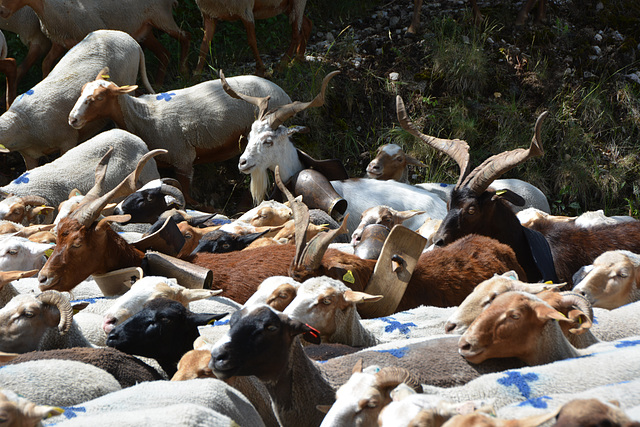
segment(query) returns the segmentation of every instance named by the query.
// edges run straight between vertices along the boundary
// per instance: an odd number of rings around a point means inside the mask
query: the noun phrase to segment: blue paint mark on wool
[[[159,100],[163,100],[163,99],[168,102],[169,101],[173,98],[172,97],[176,95],[175,93],[161,93],[157,95],[156,99]]]
[[[411,322],[406,323],[402,323],[396,320],[391,317],[384,317],[379,319],[389,324],[385,328],[385,332],[390,333],[398,329],[402,334],[408,335],[410,332],[410,327],[416,327],[417,325]]]
[[[90,304],[92,304],[98,301],[98,300],[102,300],[106,298],[107,297],[91,297],[93,298],[89,298],[79,299],[71,301],[72,305],[74,303],[78,303],[87,302]]]
[[[640,340],[631,340],[627,341],[620,341],[620,342],[615,344],[615,347],[618,348],[631,347],[636,346],[640,344]]]
[[[535,381],[539,379],[538,375],[534,373],[528,373],[524,375],[517,371],[507,371],[506,376],[497,380],[498,383],[506,387],[514,385],[517,387],[522,396],[528,399],[531,393],[531,389],[528,382]]]
[[[553,399],[549,396],[543,396],[539,397],[526,400],[517,405],[521,407],[530,405],[531,406],[535,408],[545,409],[548,408],[548,403],[544,400],[551,400]]]
[[[229,319],[224,320],[216,321],[212,324],[215,326],[219,326],[226,325],[229,323]]]
[[[439,187],[445,187],[445,188],[449,186],[447,185],[449,184],[443,183],[438,184],[441,186]]]
[[[388,353],[397,358],[401,358],[405,356],[405,355],[409,349],[409,347],[403,347],[401,348],[394,349],[388,350],[375,350],[376,352],[383,353]]]
[[[25,96],[29,96],[34,94],[34,90],[33,89],[29,89],[29,90],[22,94],[17,98],[18,101],[22,99]]]
[[[77,406],[72,406],[70,407],[62,407],[64,410],[63,416],[69,419],[77,417],[77,413],[86,413],[86,409],[85,407]]]
[[[31,180],[28,178],[29,172],[25,172],[13,181],[13,184],[18,184],[27,183]]]

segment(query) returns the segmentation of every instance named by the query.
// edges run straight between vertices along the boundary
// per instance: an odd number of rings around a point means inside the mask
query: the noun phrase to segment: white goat
[[[4,0],[0,5],[0,16],[7,19],[16,11],[26,6],[32,8],[40,20],[42,30],[52,42],[53,46],[43,61],[43,75],[47,75],[56,59],[67,49],[71,48],[93,31],[106,29],[123,31],[139,41],[145,41],[145,45],[151,49],[161,62],[163,72],[170,58],[168,51],[155,38],[152,33],[153,27],[163,31],[179,41],[181,46],[181,65],[186,67],[186,56],[189,44],[189,36],[179,28],[173,18],[172,10],[177,0],[133,0],[117,2],[117,6],[98,1],[60,0]]]
[[[574,291],[580,293],[586,297],[593,306],[608,309],[614,309],[629,303],[640,300],[640,255],[625,250],[607,251],[597,257],[591,265],[583,267],[574,275]]]
[[[45,253],[55,246],[49,244],[32,242],[26,238],[14,236],[10,236],[0,240],[0,271],[14,271],[19,270],[23,271],[37,269],[41,269],[46,261]]]
[[[68,126],[67,116],[81,92],[82,84],[94,78],[105,67],[110,67],[112,80],[121,84],[134,84],[139,70],[147,90],[152,91],[147,79],[143,52],[137,42],[123,32],[102,30],[91,33],[64,56],[48,76],[35,86],[17,98],[6,113],[0,116],[0,145],[4,145],[5,150],[20,152],[25,161],[28,170],[37,166],[37,159],[41,156],[59,151],[63,153],[102,130],[107,121],[100,121],[80,132]]]
[[[95,169],[100,160],[112,146],[112,154],[105,178],[105,192],[114,187],[125,178],[131,165],[149,151],[145,142],[138,137],[125,131],[117,129],[113,129],[99,134],[84,143],[73,148],[60,157],[53,161],[26,172],[10,183],[0,189],[5,192],[21,196],[33,195],[43,198],[49,203],[56,207],[61,203],[68,199],[73,190],[79,190],[81,194],[85,194],[93,187],[95,180]],[[141,183],[146,183],[159,177],[155,161],[151,160],[142,171],[140,178]],[[58,223],[62,216],[56,219]]]
[[[314,106],[321,106],[324,102],[324,93],[329,81],[337,72],[332,72],[324,79],[320,93],[311,103],[294,103],[266,113],[268,100],[249,97],[224,87],[231,96],[239,97],[257,105],[262,105],[259,119],[253,123],[248,139],[248,144],[240,158],[238,168],[242,173],[251,174],[250,188],[254,201],[257,203],[263,200],[267,190],[269,170],[274,171],[276,166],[279,166],[282,180],[286,182],[305,167],[299,157],[298,152],[290,138],[291,131],[282,125],[284,121],[302,110]],[[349,179],[330,182],[338,194],[348,201],[348,206],[346,212],[349,216],[347,227],[350,234],[356,229],[362,212],[368,208],[380,205],[387,205],[399,211],[414,209],[425,211],[431,218],[443,218],[446,213],[446,205],[440,198],[428,191],[395,181],[381,181],[366,179]],[[405,224],[408,228],[417,229],[424,220],[423,216],[416,216]]]
[[[212,80],[188,88],[175,90],[157,95],[147,95],[136,98],[129,95],[137,86],[120,87],[113,82],[107,81],[99,74],[96,80],[86,84],[69,115],[68,122],[74,129],[80,129],[100,118],[109,117],[122,129],[126,129],[142,138],[152,148],[165,148],[169,152],[159,158],[176,169],[178,180],[182,186],[184,195],[189,198],[194,161],[199,157],[210,161],[223,161],[238,153],[238,138],[249,130],[255,116],[254,108],[242,102],[230,98],[224,94],[220,80]],[[288,95],[276,84],[256,76],[240,76],[229,80],[242,90],[255,96],[269,96],[277,106],[291,101]]]

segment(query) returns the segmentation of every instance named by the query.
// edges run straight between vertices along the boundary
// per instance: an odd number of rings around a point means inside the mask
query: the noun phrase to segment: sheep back
[[[183,405],[190,404],[204,407],[230,418],[239,426],[264,426],[263,422],[255,409],[244,395],[220,380],[209,378],[201,378],[187,381],[162,381],[146,382],[94,399],[76,407],[74,422],[67,421],[68,425],[91,425],[96,419],[101,421],[92,425],[108,426],[132,426],[151,425],[148,421],[149,417],[155,418],[154,413],[163,408],[178,404]],[[178,417],[175,424],[169,424],[165,421],[160,425],[199,425],[212,426],[219,425],[211,421],[201,424],[186,424]],[[130,415],[138,414],[136,418],[126,418],[124,414]],[[186,413],[183,419],[189,419]],[[62,421],[59,416],[57,422]]]
[[[7,365],[0,367],[0,383],[4,388],[9,389],[35,403],[56,406],[73,406],[121,389],[120,385],[116,379],[106,371],[91,365],[77,361],[65,360],[35,360],[13,365]]]
[[[347,382],[357,361],[363,358],[363,366],[377,365],[382,366],[395,366],[405,368],[413,374],[420,383],[447,388],[465,384],[487,373],[522,367],[523,363],[515,359],[500,359],[488,360],[480,364],[471,364],[458,353],[458,336],[446,336],[422,340],[410,340],[406,342],[395,342],[376,346],[358,352],[328,360],[320,365],[324,375],[332,386],[336,388]]]
[[[156,370],[137,358],[112,348],[79,348],[63,349],[43,351],[37,351],[21,354],[14,359],[4,364],[6,365],[13,365],[35,360],[44,360],[53,359],[77,361],[89,364],[104,370],[113,376],[118,382],[122,388],[130,387],[140,382],[164,379]]]
[[[7,112],[0,116],[0,143],[12,151],[19,151],[34,159],[60,150],[64,152],[99,132],[106,124],[107,120],[99,120],[84,128],[79,132],[68,125],[68,115],[80,94],[84,84],[95,79],[104,67],[110,67],[110,79],[120,85],[135,84],[138,72],[139,58],[143,58],[141,48],[135,40],[127,34],[119,31],[99,30],[88,35],[62,58],[46,78],[16,99]]]
[[[98,163],[111,146],[113,150],[105,178],[105,191],[112,189],[122,181],[128,174],[132,164],[136,164],[137,160],[149,151],[144,141],[138,137],[123,130],[113,129],[101,133],[82,144],[72,149],[54,161],[28,171],[1,189],[12,194],[21,196],[34,195],[44,197],[48,202],[56,207],[63,201],[67,199],[71,191],[76,188],[84,195],[93,187],[95,180],[95,169]],[[155,161],[151,159],[143,169],[140,180],[143,184],[159,177]]]

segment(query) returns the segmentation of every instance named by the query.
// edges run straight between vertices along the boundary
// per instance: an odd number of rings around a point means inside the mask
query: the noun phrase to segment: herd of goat
[[[284,124],[305,109],[322,107],[336,70],[327,75],[313,101],[294,101],[280,87],[261,77],[247,75],[211,80],[192,87],[155,94],[148,81],[142,48],[150,48],[160,60],[159,80],[170,58],[151,30],[157,27],[180,41],[183,68],[189,41],[172,19],[173,1],[136,0],[134,9],[120,5],[119,14],[103,3],[88,2],[86,9],[64,0],[0,0],[0,29],[20,32],[30,49],[22,65],[9,60],[7,111],[0,116],[0,151],[18,151],[28,170],[0,190],[0,426],[62,425],[283,426],[640,426],[640,221],[631,217],[606,217],[601,210],[574,217],[551,216],[547,197],[531,183],[500,177],[523,162],[543,154],[542,128],[546,111],[536,121],[530,146],[497,154],[472,168],[467,142],[424,135],[411,121],[400,96],[395,99],[399,125],[426,145],[452,158],[460,168],[458,183],[408,183],[408,166],[425,167],[395,144],[382,145],[366,170],[367,178],[350,178],[339,162],[314,159],[297,148],[290,137],[299,129]],[[256,46],[253,20],[287,12],[294,32],[285,58],[303,55],[312,24],[304,14],[305,1],[196,1],[203,14],[205,33],[196,70],[202,71],[217,21],[241,19],[256,59],[257,74],[265,71]],[[256,207],[234,218],[186,208],[197,206],[190,193],[194,163],[227,160],[239,154],[238,169],[251,176],[250,189]],[[16,98],[15,81],[45,52],[44,80]],[[160,177],[158,166],[173,167],[176,179]],[[59,152],[57,160],[37,166],[41,156]],[[150,94],[135,96],[137,76]],[[421,1],[417,0],[411,31],[418,26]],[[529,0],[517,19],[521,23],[535,2]],[[68,26],[68,7],[82,17]],[[544,15],[545,0],[539,0],[539,19]],[[117,128],[100,132],[110,120]],[[474,18],[483,19],[473,0]],[[247,146],[240,154],[239,139],[244,138]]]

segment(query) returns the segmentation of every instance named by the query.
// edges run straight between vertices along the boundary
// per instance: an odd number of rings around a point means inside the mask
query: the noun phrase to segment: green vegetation
[[[547,109],[550,113],[543,126],[544,157],[530,160],[505,175],[505,179],[518,177],[537,185],[547,194],[555,214],[577,214],[587,210],[604,209],[608,215],[640,213],[640,85],[625,76],[640,69],[640,11],[637,0],[603,0],[605,10],[595,13],[595,1],[576,8],[573,1],[550,7],[546,24],[535,26],[529,20],[522,29],[514,27],[515,6],[506,1],[484,11],[486,23],[475,27],[469,10],[464,7],[445,14],[434,8],[422,15],[422,33],[412,37],[388,28],[376,29],[382,9],[392,11],[389,2],[346,0],[307,4],[307,13],[315,23],[310,44],[315,45],[330,31],[334,39],[324,47],[313,46],[306,52],[316,60],[279,67],[278,60],[289,44],[290,30],[287,18],[283,15],[256,23],[258,45],[271,78],[297,100],[310,100],[317,92],[324,75],[337,68],[342,71],[328,90],[326,107],[304,112],[288,124],[309,126],[310,133],[294,137],[302,149],[320,158],[341,158],[352,175],[360,177],[379,144],[396,142],[429,166],[412,171],[416,181],[456,182],[459,172],[455,163],[430,149],[398,127],[395,111],[395,94],[402,95],[412,120],[428,135],[466,140],[472,148],[471,156],[474,167],[490,155],[529,145],[536,117]],[[253,60],[241,22],[220,22],[218,26],[204,76],[179,75],[175,59],[163,90],[191,85],[216,76],[220,68],[229,76],[253,72]],[[235,160],[196,167],[196,197],[232,213],[245,196],[248,177],[238,174]],[[194,67],[202,35],[200,14],[193,0],[182,0],[176,12],[177,21],[193,36],[189,62]],[[19,88],[21,93],[37,82],[40,74],[33,70]],[[177,59],[178,43],[163,34],[160,38]],[[19,58],[26,50],[10,35],[10,50]],[[149,75],[153,75],[158,62],[148,53]],[[411,11],[410,0],[402,0],[400,8]],[[388,74],[396,72],[400,78],[393,82]],[[601,56],[595,54],[594,44],[601,46]],[[595,34],[601,34],[602,42],[594,42]],[[403,25],[408,27],[409,14]]]

